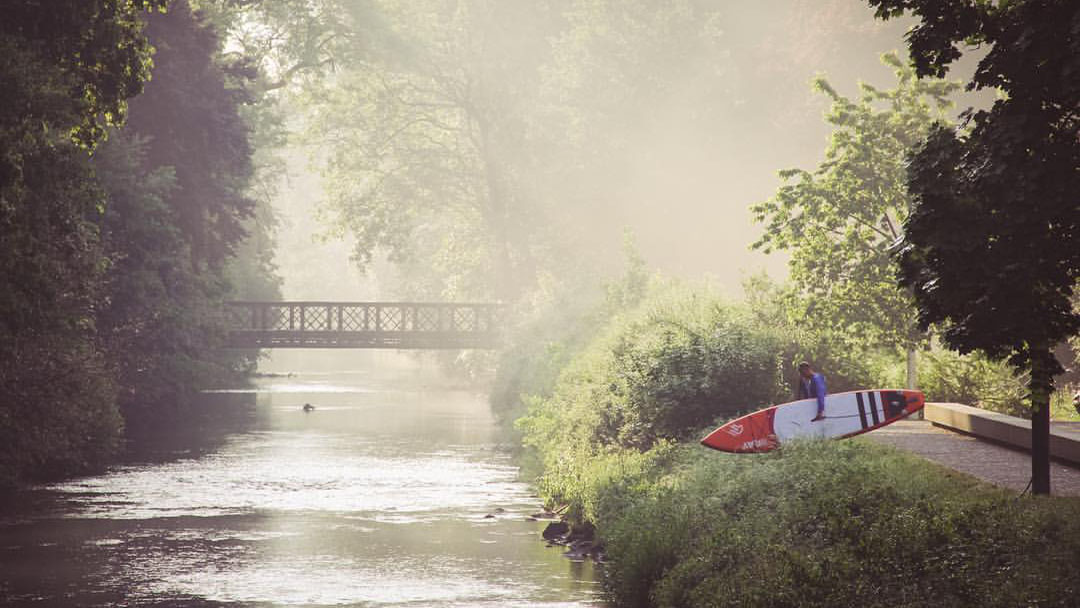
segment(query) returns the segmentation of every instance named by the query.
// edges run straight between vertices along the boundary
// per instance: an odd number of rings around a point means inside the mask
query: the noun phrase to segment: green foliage
[[[625,271],[621,278],[604,284],[602,292],[592,279],[573,285],[556,281],[554,277],[546,276],[541,280],[531,299],[518,305],[529,312],[507,316],[518,320],[507,340],[508,345],[500,351],[495,380],[488,396],[495,415],[507,426],[525,413],[524,397],[549,397],[554,389],[560,373],[589,343],[612,317],[623,314],[639,305],[648,293],[651,280],[645,261],[637,250],[632,235],[626,232],[624,239]]]
[[[337,228],[356,237],[355,259],[365,266],[381,255],[398,265],[410,280],[408,294],[450,299],[495,298],[511,302],[536,280],[536,256],[549,254],[535,246],[547,223],[538,220],[541,206],[529,199],[520,184],[525,126],[521,108],[535,94],[535,45],[543,45],[544,17],[532,2],[492,2],[467,4],[430,0],[381,7],[387,33],[365,61],[348,62],[331,88],[304,102],[317,109],[311,136],[326,156],[329,209]]]
[[[209,384],[218,384],[247,365],[252,354],[222,351],[225,335],[221,304],[235,293],[226,278],[226,270],[242,279],[247,289],[272,298],[277,293],[270,272],[266,211],[254,222],[255,202],[247,195],[253,175],[251,129],[240,109],[253,100],[244,88],[252,75],[219,64],[217,29],[183,0],[173,0],[168,13],[149,17],[147,33],[158,49],[152,80],[143,94],[131,101],[129,122],[96,158],[96,169],[110,196],[102,226],[111,264],[107,277],[108,295],[98,314],[101,331],[123,388],[122,403],[129,421],[165,423],[191,393]],[[261,229],[262,244],[245,241],[248,225]],[[236,255],[242,245],[247,256],[238,259]]]
[[[254,203],[246,194],[253,173],[250,128],[240,115],[240,106],[253,101],[242,86],[251,75],[243,71],[226,71],[216,60],[218,36],[214,27],[192,11],[185,0],[173,0],[167,13],[148,18],[147,35],[157,48],[153,78],[146,86],[144,93],[131,102],[127,128],[150,140],[143,162],[150,167],[171,167],[177,187],[167,194],[174,222],[179,229],[190,251],[191,263],[197,272],[206,267],[217,272],[246,235],[243,222],[254,214]]]
[[[802,297],[789,300],[804,324],[849,336],[853,345],[883,344],[912,349],[924,339],[916,327],[915,311],[909,294],[895,287],[896,264],[889,256],[889,248],[902,234],[902,224],[909,214],[910,200],[905,187],[905,153],[925,135],[929,123],[942,117],[951,104],[948,98],[960,85],[942,80],[921,80],[894,53],[882,57],[882,61],[896,70],[897,88],[883,91],[862,83],[858,100],[841,97],[823,77],[816,80],[814,86],[832,100],[826,121],[834,127],[824,161],[813,173],[798,168],[779,172],[785,183],[774,198],[751,207],[757,221],[765,224],[765,234],[752,246],[766,251],[785,250],[791,252],[790,277]]]
[[[1072,569],[1080,553],[1077,525],[1080,506],[1074,499],[1020,503],[1008,495],[892,450],[856,441],[795,444],[774,455],[755,457],[700,453],[701,447],[683,446],[682,467],[659,484],[630,498],[614,496],[597,525],[610,557],[605,569],[614,603],[620,606],[702,607],[707,606],[1008,606],[1027,605],[1068,606],[1078,591]]]
[[[120,401],[129,420],[138,415],[141,423],[171,411],[201,386],[220,381],[235,363],[214,353],[225,341],[220,319],[221,303],[229,294],[221,277],[211,272],[197,272],[193,270],[190,249],[169,205],[177,187],[172,167],[147,167],[146,160],[150,141],[129,130],[116,133],[99,150],[94,159],[96,173],[109,198],[101,224],[102,240],[109,263],[103,278],[104,296],[94,315],[98,333],[121,388]]]
[[[114,403],[115,386],[103,363],[94,334],[93,304],[98,294],[97,283],[102,276],[103,258],[95,229],[91,221],[103,197],[90,180],[83,152],[66,140],[27,137],[15,141],[9,150],[22,164],[14,182],[0,185],[0,371],[0,485],[38,476],[85,470],[111,454],[118,445],[120,423]]]
[[[1053,420],[1074,421],[1072,422],[1080,421],[1080,408],[1074,400],[1075,396],[1080,394],[1080,385],[1074,385],[1066,384],[1059,390],[1055,392],[1051,399],[1051,417]]]
[[[258,80],[253,89],[260,95],[314,81],[325,76],[336,68],[368,50],[366,39],[377,36],[379,17],[371,3],[342,0],[192,0],[192,7],[229,34],[228,47],[236,50],[222,58],[231,63],[248,65],[258,70]]]
[[[342,61],[331,88],[309,92],[302,105],[315,111],[309,141],[316,147],[320,165],[327,167],[328,213],[339,233],[355,237],[355,257],[365,266],[386,258],[406,277],[406,297],[524,299],[546,276],[593,273],[613,255],[618,219],[627,207],[626,176],[644,162],[645,146],[634,137],[654,128],[659,109],[667,115],[675,103],[693,113],[709,114],[725,85],[716,64],[731,61],[718,46],[717,8],[690,1],[605,3],[425,0],[421,2],[375,4],[371,14],[344,20],[358,52]]]
[[[918,203],[901,256],[904,283],[915,290],[922,324],[943,323],[945,341],[964,352],[978,348],[997,358],[1012,354],[1014,365],[1025,367],[1032,356],[1046,359],[1045,352],[1031,352],[1032,348],[1052,346],[1080,330],[1080,318],[1070,301],[1080,273],[1080,249],[1069,246],[1080,232],[1076,193],[1080,185],[1080,143],[1075,136],[1080,124],[1076,109],[1080,94],[1080,84],[1068,75],[1080,70],[1080,41],[1074,32],[1080,23],[1080,6],[1066,0],[1046,2],[1026,1],[940,9],[935,3],[873,0],[881,16],[908,8],[925,19],[909,38],[913,59],[921,75],[943,73],[960,54],[955,43],[989,43],[991,51],[982,58],[969,88],[999,87],[1005,92],[990,109],[971,113],[971,133],[959,135],[939,125],[912,159],[909,187]]]
[[[610,381],[613,393],[608,425],[599,429],[597,438],[606,443],[646,449],[662,438],[677,438],[715,420],[771,402],[783,394],[781,336],[754,325],[737,311],[711,298],[681,294],[672,301],[662,301],[640,318],[631,321],[612,339],[610,370],[602,382]]]
[[[32,105],[16,99],[0,119],[6,130],[8,121],[25,121],[32,125],[47,126],[57,132],[71,135],[72,140],[90,149],[103,138],[105,127],[123,122],[127,99],[138,93],[149,72],[150,48],[142,32],[141,17],[145,11],[163,7],[167,0],[52,0],[48,3],[32,2],[6,3],[0,26],[0,45],[14,39],[21,52],[3,54],[4,69],[41,67],[34,77],[52,80],[56,87],[45,97],[38,97]],[[11,84],[21,84],[19,80],[5,80],[5,89]],[[12,95],[9,88],[3,94]]]
[[[0,414],[0,490],[17,483],[35,479],[52,478],[93,470],[105,464],[120,448],[123,423],[116,405],[116,387],[100,353],[94,350],[92,343],[79,333],[39,332],[17,336],[4,335],[0,353]]]
[[[33,119],[5,113],[0,126],[0,319],[0,485],[35,476],[82,470],[109,455],[117,445],[120,426],[113,400],[115,388],[103,364],[94,332],[93,310],[105,261],[94,222],[103,203],[103,193],[93,183],[84,152],[67,137],[35,125]],[[66,93],[63,76],[40,57],[11,43],[11,39],[0,35],[0,53],[12,61],[0,61],[0,80],[16,105],[60,103]],[[53,114],[52,118],[77,121],[78,109],[70,106]]]
[[[960,403],[984,408],[1016,416],[1028,416],[1029,412],[1024,403],[1026,396],[1025,379],[1017,377],[1011,368],[1002,362],[989,359],[979,354],[961,355],[952,351],[934,350],[924,355],[919,385],[929,401]]]
[[[939,127],[912,160],[910,187],[920,204],[909,221],[908,235],[899,254],[903,284],[914,288],[919,307],[921,324],[940,323],[945,342],[964,353],[979,349],[998,359],[1009,355],[1014,366],[1026,369],[1036,358],[1044,361],[1054,374],[1062,371],[1048,349],[1080,329],[1080,317],[1073,312],[1070,299],[1080,270],[1080,261],[1072,247],[1062,247],[1076,232],[1079,220],[1072,194],[1054,195],[1061,183],[1080,182],[1074,167],[1055,176],[1045,163],[1028,167],[1033,181],[1024,180],[1027,190],[1005,184],[1014,179],[985,168],[999,165],[1002,171],[1011,163],[975,140],[970,147],[951,132]],[[1052,192],[1038,192],[1044,183]],[[1080,163],[1080,144],[1074,153]],[[1011,170],[1023,172],[1024,167],[1012,166]]]
[[[680,437],[721,416],[726,416],[767,403],[783,393],[780,355],[783,351],[782,337],[756,324],[743,312],[712,295],[673,285],[663,285],[634,312],[617,319],[586,350],[579,365],[576,361],[562,375],[553,397],[554,403],[578,403],[585,392],[601,393],[602,424],[590,430],[592,439],[601,443],[646,450],[660,439]]]
[[[808,361],[825,374],[830,392],[841,392],[867,386],[899,386],[903,380],[893,370],[902,354],[887,346],[854,343],[846,329],[808,322],[800,312],[806,309],[805,296],[792,286],[777,284],[763,274],[745,280],[743,287],[747,310],[757,325],[770,328],[784,337],[785,344],[782,359],[788,362]],[[783,368],[784,384],[794,388],[799,377],[794,364]]]
[[[1030,371],[1029,388],[1032,412],[1033,490],[1037,493],[1049,492],[1049,408],[1055,375],[1063,371],[1053,354],[1054,346],[1080,331],[1080,316],[1071,303],[1080,275],[1080,248],[1074,246],[1080,233],[1080,169],[1080,112],[1080,80],[1074,76],[1080,69],[1080,5],[1071,0],[1026,0],[998,3],[953,3],[946,6],[931,0],[870,0],[883,18],[911,9],[922,21],[907,38],[918,74],[941,75],[960,54],[958,43],[989,45],[969,85],[969,89],[996,88],[1003,92],[989,110],[968,111],[970,131],[959,134],[939,124],[911,158],[907,184],[916,205],[907,222],[905,239],[898,251],[901,284],[914,291],[921,326],[939,325],[945,343],[963,353],[980,350],[995,359],[1007,358],[1018,371]]]
[[[138,411],[142,420],[161,418],[191,392],[246,363],[246,354],[214,355],[224,338],[219,305],[230,293],[220,269],[244,234],[241,224],[252,208],[245,194],[251,174],[249,134],[238,108],[251,100],[241,87],[245,74],[217,67],[218,40],[212,29],[181,0],[175,0],[168,14],[148,16],[157,50],[154,85],[131,104],[129,129],[112,131],[112,141],[100,144],[106,126],[119,124],[127,109],[127,97],[140,90],[150,64],[143,34],[143,9],[164,4],[150,1],[26,4],[10,7],[0,25],[0,81],[4,82],[5,103],[0,111],[0,369],[0,484],[75,473],[105,463],[119,448],[124,423],[116,406],[122,403],[129,423]]]
[[[669,441],[692,436],[717,419],[773,402],[789,393],[784,381],[786,343],[781,333],[755,323],[748,314],[712,295],[668,283],[655,285],[650,296],[632,310],[615,313],[597,335],[564,365],[552,390],[526,398],[530,410],[516,423],[542,475],[540,485],[548,501],[571,506],[572,513],[583,515],[590,509],[586,499],[598,470],[610,466],[625,467],[627,458],[644,467],[634,454],[646,454],[645,459],[660,458]]]

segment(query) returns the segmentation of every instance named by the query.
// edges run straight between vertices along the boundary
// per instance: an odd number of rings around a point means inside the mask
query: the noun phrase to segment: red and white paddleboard
[[[701,442],[705,446],[727,452],[750,453],[771,451],[784,442],[798,438],[844,438],[874,430],[907,416],[924,407],[924,395],[918,391],[895,389],[876,389],[826,395],[825,403],[825,420],[812,422],[817,413],[817,399],[806,399],[770,407],[728,422],[705,437]]]

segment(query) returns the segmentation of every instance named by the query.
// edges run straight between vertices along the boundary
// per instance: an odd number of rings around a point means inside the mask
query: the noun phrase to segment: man
[[[827,393],[825,379],[822,373],[816,373],[808,362],[804,361],[799,363],[798,368],[800,378],[797,399],[817,398],[817,413],[816,417],[812,419],[812,422],[820,421],[825,419],[825,397]]]

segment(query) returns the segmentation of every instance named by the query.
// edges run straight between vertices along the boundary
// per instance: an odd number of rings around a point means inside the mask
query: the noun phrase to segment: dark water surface
[[[389,353],[278,352],[266,368],[295,375],[259,379],[255,389],[207,393],[201,413],[175,432],[135,447],[127,463],[105,474],[23,491],[0,507],[0,604],[16,606],[481,606],[568,607],[600,605],[592,564],[571,562],[538,539],[545,523],[526,519],[540,507],[509,458],[495,448],[496,430],[483,393],[453,389],[406,358]],[[300,407],[310,401],[317,409],[306,414]]]

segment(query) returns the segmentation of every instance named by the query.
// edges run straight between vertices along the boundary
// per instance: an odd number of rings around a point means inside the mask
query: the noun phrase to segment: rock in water
[[[560,521],[549,523],[542,534],[543,538],[550,541],[554,541],[559,539],[569,533],[570,529],[569,525],[567,523]]]

